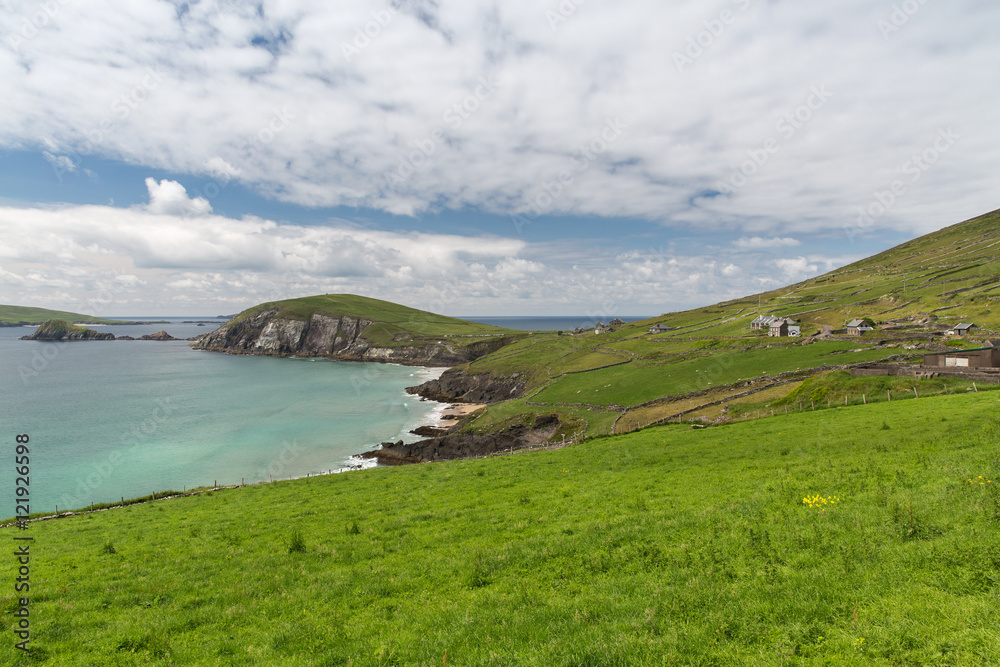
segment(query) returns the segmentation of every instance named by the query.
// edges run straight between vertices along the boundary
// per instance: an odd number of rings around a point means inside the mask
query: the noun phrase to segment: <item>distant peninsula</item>
[[[60,320],[71,323],[78,324],[107,325],[142,325],[165,322],[165,320],[158,320],[154,322],[142,321],[115,320],[66,311],[56,311],[43,308],[8,305],[0,305],[0,327],[34,326],[42,324],[50,320]]]
[[[59,319],[51,319],[39,326],[32,334],[21,337],[20,340],[50,341],[126,340],[155,340],[159,341],[178,340],[165,331],[144,335],[136,339],[129,336],[117,337],[109,332],[98,332],[88,328],[70,323]]]

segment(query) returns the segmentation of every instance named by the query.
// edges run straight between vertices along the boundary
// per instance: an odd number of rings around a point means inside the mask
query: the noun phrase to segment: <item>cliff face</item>
[[[490,342],[461,346],[444,343],[387,347],[372,346],[364,337],[364,330],[373,324],[371,320],[348,316],[336,317],[314,314],[307,320],[278,318],[279,309],[267,309],[236,322],[227,324],[214,331],[197,338],[192,347],[236,354],[249,354],[271,356],[297,356],[326,357],[355,361],[373,361],[432,366],[452,366],[472,360],[502,346],[507,341],[497,338]]]
[[[486,373],[473,375],[458,369],[449,369],[436,379],[428,381],[416,387],[407,387],[406,392],[431,400],[442,402],[460,402],[490,404],[519,397],[524,393],[526,386],[526,378],[517,373],[509,377],[491,375]]]

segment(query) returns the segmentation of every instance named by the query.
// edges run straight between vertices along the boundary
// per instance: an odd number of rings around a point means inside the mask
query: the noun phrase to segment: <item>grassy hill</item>
[[[264,303],[242,312],[231,320],[229,324],[236,324],[266,310],[277,308],[276,319],[307,320],[315,314],[336,318],[345,316],[368,319],[374,322],[364,333],[365,338],[374,345],[385,346],[411,345],[426,342],[435,342],[443,338],[469,339],[461,342],[470,342],[474,339],[502,335],[525,336],[522,332],[441,315],[374,298],[345,294],[328,294]]]
[[[519,371],[531,377],[527,396],[490,407],[466,428],[482,431],[524,422],[539,413],[555,413],[581,437],[625,432],[672,417],[726,419],[731,414],[722,408],[756,400],[741,395],[748,391],[758,391],[764,408],[796,388],[795,380],[802,380],[838,366],[883,360],[917,361],[929,350],[942,350],[943,331],[964,320],[980,326],[974,337],[950,343],[977,348],[987,337],[1000,338],[1000,212],[993,212],[908,242],[870,258],[795,285],[698,309],[666,314],[597,334],[592,331],[576,335],[539,334],[467,365],[468,373],[512,374]],[[793,318],[802,323],[802,338],[773,338],[748,326],[760,313]],[[879,329],[860,337],[843,335],[847,320],[870,316]],[[649,335],[648,328],[657,323],[673,330]]]
[[[41,308],[27,307],[8,305],[0,305],[0,326],[37,325],[51,319],[58,319],[73,323],[103,323],[108,324],[117,323],[121,325],[121,321],[62,311],[57,311]]]
[[[31,524],[26,534],[33,537],[31,607],[35,664],[114,665],[780,665],[994,665],[1000,663],[1000,470],[995,452],[1000,428],[995,391],[811,411],[699,430],[673,424],[557,450],[401,468],[386,468],[227,490]],[[0,664],[24,664],[9,640],[0,645]],[[0,604],[9,612],[16,608],[12,586],[2,588]],[[13,615],[4,613],[0,629],[10,639]]]

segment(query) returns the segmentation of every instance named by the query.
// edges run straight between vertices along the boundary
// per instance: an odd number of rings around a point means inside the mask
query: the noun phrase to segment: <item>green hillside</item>
[[[119,324],[123,321],[102,318],[76,313],[38,308],[7,305],[0,305],[0,326],[37,325],[51,319],[58,319],[73,323],[101,323],[110,324],[115,323]]]
[[[586,665],[996,665],[1000,659],[1000,477],[996,391],[816,411],[698,430],[673,424],[557,450],[401,468],[385,468],[214,492],[30,524],[31,548],[33,665],[510,665],[556,667]],[[12,645],[13,586],[2,589],[0,664],[23,664]]]
[[[574,335],[539,334],[466,365],[467,372],[500,375],[523,373],[531,379],[525,397],[490,407],[465,428],[482,432],[526,421],[535,415],[555,413],[580,436],[620,433],[673,417],[727,420],[732,414],[723,410],[730,396],[735,409],[747,391],[758,391],[770,404],[798,386],[789,380],[808,378],[833,367],[883,360],[918,362],[926,352],[947,349],[943,344],[977,348],[988,338],[1000,339],[1000,226],[1000,212],[994,212],[908,242],[873,257],[789,287],[689,311],[670,313],[597,333],[590,331]],[[750,322],[763,313],[799,320],[803,336],[796,338],[770,338],[765,331],[750,329]],[[851,319],[869,317],[877,324],[877,330],[861,336],[846,336],[845,325]],[[971,337],[950,341],[942,333],[960,322],[973,322],[979,327]],[[650,334],[647,329],[655,324],[670,326],[669,332]]]
[[[523,332],[468,321],[420,310],[394,303],[368,297],[346,294],[328,294],[264,303],[244,311],[231,320],[229,324],[235,324],[265,310],[278,309],[277,318],[306,320],[316,314],[337,318],[345,316],[369,319],[375,323],[364,331],[365,338],[374,344],[390,346],[435,341],[443,337],[460,337],[466,343],[475,338],[502,335],[524,336]]]

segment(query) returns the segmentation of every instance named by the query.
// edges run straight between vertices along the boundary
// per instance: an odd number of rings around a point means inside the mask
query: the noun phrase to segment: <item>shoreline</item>
[[[444,407],[436,422],[433,426],[440,428],[450,428],[463,418],[478,410],[486,407],[486,404],[466,403],[443,403]]]

